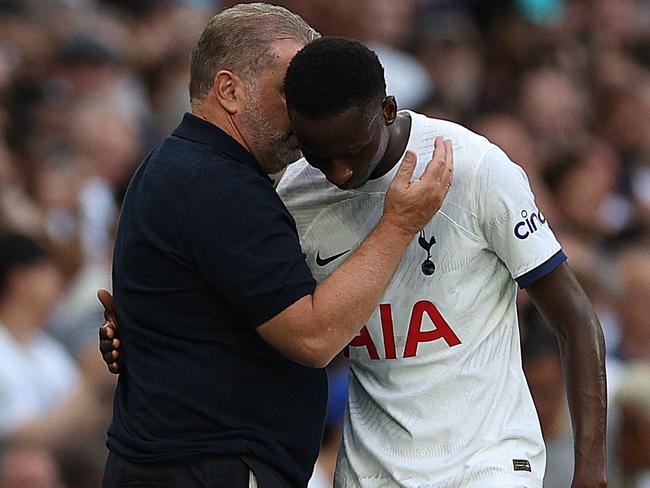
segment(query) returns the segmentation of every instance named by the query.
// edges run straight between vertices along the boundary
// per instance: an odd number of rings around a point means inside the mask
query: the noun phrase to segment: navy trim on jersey
[[[559,251],[541,265],[519,277],[515,279],[522,290],[539,279],[549,274],[568,259],[564,252],[560,249]]]

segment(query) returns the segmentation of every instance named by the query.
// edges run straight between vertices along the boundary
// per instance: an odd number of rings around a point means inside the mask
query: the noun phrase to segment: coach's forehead
[[[283,39],[278,39],[271,42],[271,46],[274,52],[275,58],[278,63],[284,66],[284,71],[286,74],[286,68],[298,51],[304,47],[304,42],[289,38],[281,38]]]

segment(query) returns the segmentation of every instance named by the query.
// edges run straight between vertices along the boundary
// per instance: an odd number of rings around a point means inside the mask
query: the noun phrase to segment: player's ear
[[[383,115],[386,125],[390,125],[395,122],[397,115],[397,103],[394,96],[387,96],[382,102]]]
[[[215,76],[212,91],[218,103],[229,113],[234,115],[242,110],[245,105],[245,101],[246,93],[243,81],[235,74],[228,70],[220,70]]]

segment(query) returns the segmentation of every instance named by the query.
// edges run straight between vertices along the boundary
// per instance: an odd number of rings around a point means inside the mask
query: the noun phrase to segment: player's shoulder
[[[302,209],[310,209],[314,207],[320,207],[338,196],[339,190],[328,182],[323,173],[310,165],[303,158],[298,161],[288,166],[278,184],[276,190],[286,207],[290,209],[293,213],[298,212]]]
[[[327,186],[327,181],[323,173],[310,165],[305,158],[301,159],[289,165],[282,176],[277,186],[277,191],[281,196],[290,193],[309,187],[313,189],[320,186]]]
[[[417,151],[419,165],[429,160],[433,149],[435,138],[441,136],[452,141],[454,164],[454,187],[463,189],[462,193],[454,192],[451,196],[451,200],[458,199],[457,204],[463,204],[462,200],[472,201],[474,193],[479,187],[477,181],[485,178],[485,163],[492,151],[499,151],[498,147],[492,143],[485,137],[460,124],[450,121],[431,117],[413,112],[408,112],[412,120],[412,131],[417,141],[411,142],[411,147]]]
[[[310,165],[303,156],[297,161],[288,165],[283,174],[278,187],[285,186],[288,181],[299,180],[311,180],[323,173],[321,173]]]
[[[485,137],[458,123],[442,119],[430,117],[416,112],[409,111],[412,121],[412,130],[416,130],[422,140],[433,142],[437,136],[442,136],[447,139],[451,139],[454,151],[454,160],[456,164],[463,166],[468,164],[473,166],[480,164],[487,153],[496,146]]]

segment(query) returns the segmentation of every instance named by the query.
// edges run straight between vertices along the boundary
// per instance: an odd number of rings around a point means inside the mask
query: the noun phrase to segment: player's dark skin
[[[575,467],[572,488],[607,487],[606,462],[606,406],[605,345],[601,327],[590,302],[570,267],[565,262],[553,271],[526,288],[535,305],[556,333],[560,347],[568,401],[571,415],[574,437]],[[352,107],[337,115],[320,120],[312,120],[289,108],[289,114],[293,130],[309,163],[323,172],[329,181],[343,189],[359,187],[369,179],[377,178],[385,174],[398,163],[406,147],[410,130],[410,118],[404,113],[398,114],[394,98],[388,97],[382,101],[369,102],[365,108]],[[100,328],[100,350],[111,372],[118,373],[121,369],[117,323],[110,294],[104,290],[99,295],[105,310],[106,323]]]

